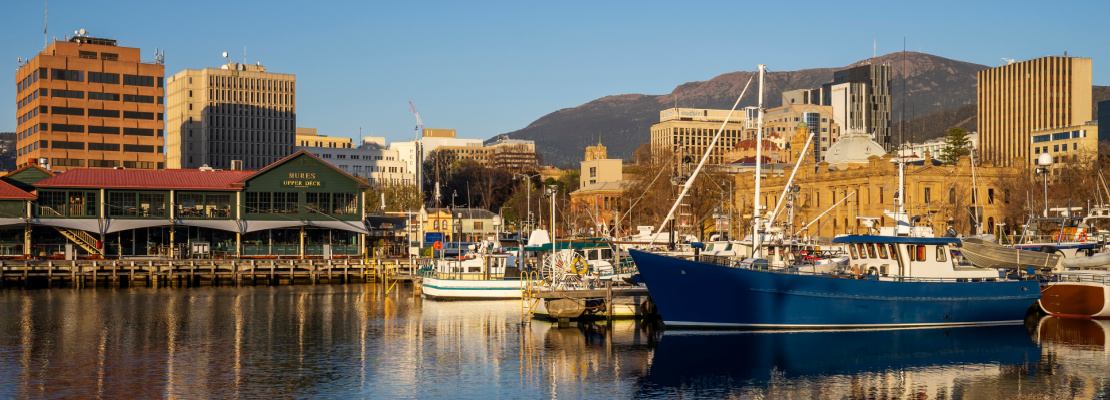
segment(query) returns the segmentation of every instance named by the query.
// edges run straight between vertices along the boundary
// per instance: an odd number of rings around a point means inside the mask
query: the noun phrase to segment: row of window
[[[275,214],[298,213],[349,214],[356,214],[358,210],[358,195],[351,193],[303,193],[304,207],[300,206],[302,192],[247,192],[246,197],[246,213]]]
[[[85,133],[87,128],[88,133],[105,134],[120,134],[121,130],[124,135],[135,136],[156,136],[160,137],[164,136],[164,129],[132,128],[124,128],[108,126],[81,125],[73,124],[49,124],[49,130],[57,132]],[[42,131],[48,130],[48,124],[44,123],[38,125]],[[31,133],[39,132],[37,130]]]
[[[90,159],[52,158],[51,161],[52,166],[73,167],[84,167],[87,161],[88,166],[94,168],[112,168],[121,167],[131,169],[164,169],[164,163],[160,162],[132,161],[107,160],[95,159]]]
[[[1086,130],[1076,130],[1074,131],[1061,132],[1049,134],[1036,135],[1032,137],[1032,143],[1040,143],[1050,141],[1080,138],[1086,138]]]
[[[40,68],[38,74],[33,72],[23,79],[17,83],[17,93],[21,93],[41,78],[46,79],[46,68]]]
[[[1066,143],[1064,144],[1057,144],[1052,146],[1052,152],[1068,151],[1068,144]],[[1035,154],[1048,153],[1049,149],[1048,145],[1043,147],[1036,147],[1034,153]],[[1077,150],[1078,143],[1072,143],[1072,150]]]
[[[41,92],[45,95],[46,89],[42,89],[40,90],[31,92],[17,103],[17,109],[20,109],[25,106],[31,103],[31,102],[39,97]]]
[[[264,90],[282,92],[293,92],[295,89],[295,82],[269,79],[247,78],[243,78],[236,76],[209,76],[209,86],[216,87],[255,90]],[[189,83],[192,84],[192,78],[189,78]]]
[[[128,144],[122,144],[122,151],[130,153],[163,153],[163,146]],[[50,141],[49,147],[55,149],[81,150],[85,150],[86,146],[85,142],[62,141]],[[113,143],[105,143],[91,142],[87,144],[88,150],[97,151],[120,151],[121,145]],[[40,141],[42,148],[47,148],[45,141]]]

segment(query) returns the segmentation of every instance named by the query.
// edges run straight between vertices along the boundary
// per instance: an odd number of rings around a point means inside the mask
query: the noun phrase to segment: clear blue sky
[[[414,101],[427,128],[455,128],[461,137],[484,138],[522,128],[551,111],[577,106],[603,96],[628,93],[665,94],[684,82],[707,80],[726,72],[754,70],[760,62],[777,71],[843,66],[871,56],[875,40],[879,55],[907,49],[989,66],[1003,65],[1002,57],[1022,60],[1061,54],[1094,58],[1094,84],[1110,86],[1110,28],[1098,19],[1110,14],[1110,1],[1048,2],[1023,1],[978,3],[969,1],[900,2],[888,1],[846,2],[670,2],[562,1],[555,2],[315,1],[238,2],[204,0],[185,2],[51,0],[49,4],[49,37],[61,39],[83,27],[92,36],[118,39],[120,45],[141,48],[145,58],[153,58],[154,48],[165,49],[167,76],[188,68],[218,67],[225,62],[220,53],[227,50],[235,62],[242,62],[245,44],[247,63],[261,62],[269,71],[296,74],[298,83],[298,126],[319,128],[319,134],[357,138],[361,123],[365,135],[385,136],[389,141],[413,139],[415,121],[407,101]],[[9,94],[13,92],[17,58],[32,56],[43,46],[43,2],[19,0],[3,5],[5,21],[0,30],[0,53],[8,63]],[[0,108],[4,116],[0,131],[15,131],[16,122],[14,94]]]

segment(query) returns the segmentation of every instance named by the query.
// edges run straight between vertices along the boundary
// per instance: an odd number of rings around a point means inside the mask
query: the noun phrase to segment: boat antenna
[[[684,185],[682,190],[672,206],[669,212],[656,231],[650,242],[654,243],[666,225],[673,217],[676,210],[689,190],[698,174],[704,165],[722,134],[732,115],[736,109],[747,90],[754,76],[752,75],[734,104],[725,118],[717,132],[711,141],[699,163]],[[672,238],[675,232],[671,232]]]

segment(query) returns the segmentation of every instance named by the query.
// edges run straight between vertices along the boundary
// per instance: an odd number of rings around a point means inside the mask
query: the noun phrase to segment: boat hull
[[[1042,310],[1048,314],[1061,317],[1106,319],[1110,319],[1110,286],[1099,283],[1083,282],[1055,282],[1044,285],[1041,290],[1042,296],[1038,303]]]
[[[829,328],[868,328],[989,324],[1021,321],[1029,308],[1041,295],[1036,281],[961,282],[908,282],[871,279],[851,279],[826,275],[802,275],[732,267],[668,257],[640,251],[631,251],[632,255],[661,317],[668,326],[727,329],[790,328],[820,329]]]
[[[463,280],[443,279],[425,276],[422,280],[422,296],[427,299],[440,300],[472,300],[517,299],[522,298],[521,285],[521,280]]]

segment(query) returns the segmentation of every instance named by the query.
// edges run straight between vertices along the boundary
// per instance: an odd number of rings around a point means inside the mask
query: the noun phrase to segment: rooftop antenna
[[[245,45],[244,44],[243,62],[243,64],[246,64],[247,56],[247,46]]]
[[[224,51],[222,54],[223,57],[227,60],[229,69],[231,68],[233,63],[228,56],[229,56],[228,52]]]
[[[874,40],[873,45],[873,57],[871,58],[876,58],[877,56],[877,39],[872,39]]]
[[[48,37],[47,33],[48,25],[48,1],[44,1],[44,51],[48,46]]]

